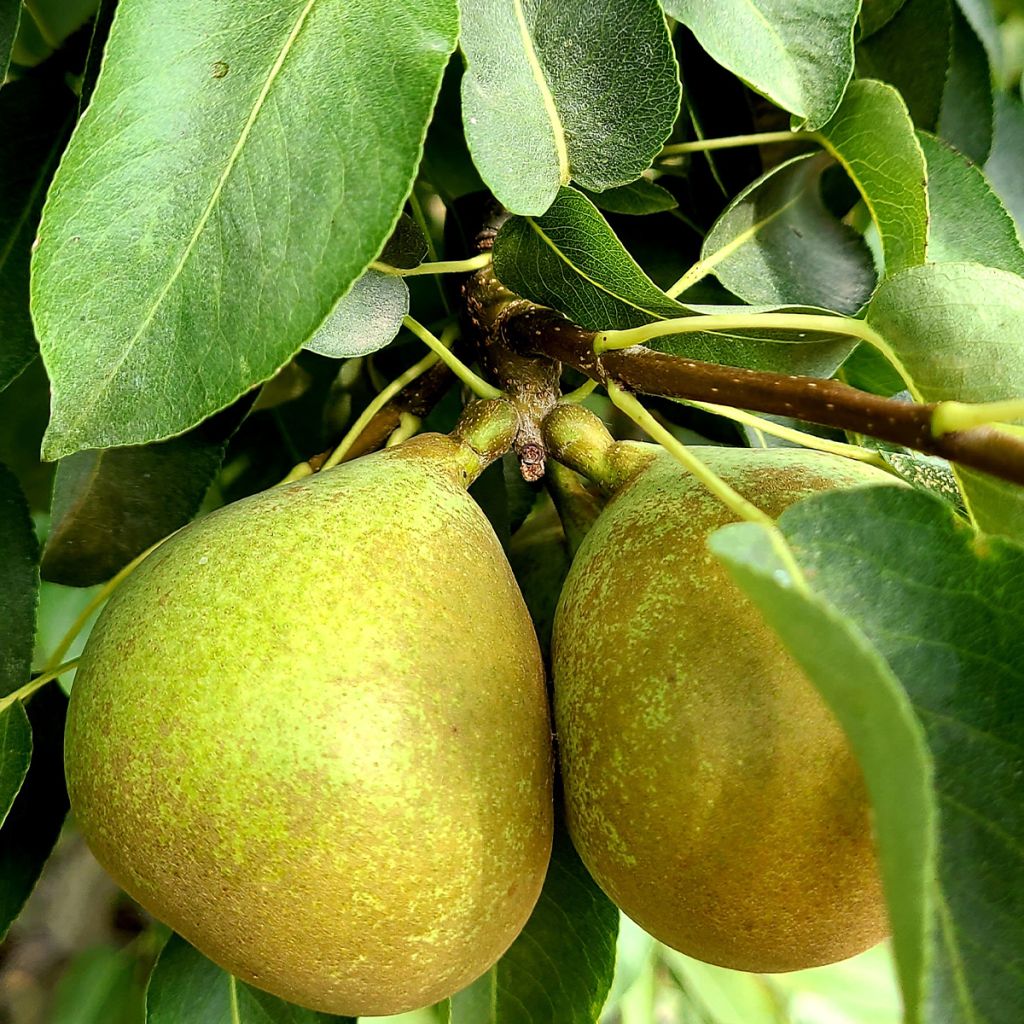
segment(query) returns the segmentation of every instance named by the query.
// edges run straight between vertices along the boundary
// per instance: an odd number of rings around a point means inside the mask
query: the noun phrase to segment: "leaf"
[[[241,5],[224,0],[172,4],[139,0],[118,9],[92,101],[65,154],[46,203],[40,246],[33,259],[32,310],[53,388],[53,412],[43,451],[51,459],[85,448],[144,443],[178,433],[223,407],[283,365],[311,335],[383,246],[410,190],[430,113],[458,27],[454,0],[413,0],[403,5],[314,4],[314,0],[261,0]]]
[[[29,681],[39,583],[37,539],[27,506],[16,477],[0,463],[0,604],[4,608],[0,620],[0,698],[13,692]]]
[[[618,910],[591,879],[564,831],[559,828],[541,896],[525,928],[499,962],[470,987],[452,998],[452,1024],[594,1024],[609,991],[615,967],[616,938],[619,919]]]
[[[747,187],[733,200],[706,235],[701,252],[701,263],[718,277],[723,285],[746,302],[768,304],[802,304],[819,306],[848,314],[856,312],[868,300],[876,282],[871,252],[857,231],[839,222],[825,206],[821,194],[821,174],[832,162],[821,153],[799,156],[777,166]]]
[[[462,30],[460,41],[467,64],[461,87],[465,135],[477,169],[498,200],[513,213],[541,215],[570,179],[597,193],[633,181],[650,165],[671,132],[680,104],[679,75],[665,23],[656,0],[608,0],[597,6],[580,0],[461,0]]]
[[[974,161],[983,164],[991,149],[994,112],[990,69],[985,49],[955,3],[953,10],[950,60],[937,128],[937,133]]]
[[[223,459],[227,442],[253,403],[249,396],[181,436],[151,445],[83,451],[62,458],[58,465],[54,486],[50,529],[43,551],[41,570],[44,580],[84,588],[107,580],[153,544],[192,520]]]
[[[860,15],[861,37],[865,38],[876,32],[891,21],[900,11],[908,0],[863,0]]]
[[[7,75],[11,54],[18,31],[21,13],[21,0],[0,0],[0,85],[2,85]]]
[[[814,131],[834,115],[853,72],[853,36],[860,5],[858,0],[724,0],[710,5],[704,0],[662,0],[667,13],[686,24],[712,57],[780,106],[794,114],[800,125]]]
[[[33,757],[22,787],[0,832],[0,940],[4,937],[29,896],[60,833],[68,808],[63,769],[63,737],[67,698],[59,687],[49,684],[35,694],[26,705],[27,715],[32,728]]]
[[[880,234],[887,276],[925,261],[928,214],[924,158],[906,107],[896,90],[882,82],[860,79],[851,84],[836,115],[819,133],[825,146],[843,165],[861,193]]]
[[[565,187],[547,213],[538,218],[512,217],[504,224],[495,240],[493,255],[496,273],[504,284],[518,294],[557,309],[582,326],[593,330],[628,328],[653,321],[727,309],[753,312],[751,307],[696,307],[677,303],[658,288],[631,257],[595,206],[578,191]],[[776,332],[768,341],[752,340],[749,332],[695,332],[657,341],[652,347],[697,359],[785,372],[830,375],[852,348],[848,338]]]
[[[857,49],[857,69],[860,76],[882,80],[896,87],[907,106],[916,127],[933,130],[937,123],[944,93],[949,62],[952,19],[950,0],[906,0],[895,17],[879,31],[860,43]]]
[[[22,786],[30,765],[32,753],[32,742],[31,727],[21,701],[15,701],[0,712],[0,829],[5,820]]]
[[[728,526],[711,540],[712,545],[822,692],[847,691],[851,706],[837,710],[862,763],[875,806],[876,824],[894,927],[894,940],[908,1023],[996,1024],[1007,1019],[1006,1008],[1024,1005],[1024,814],[1016,796],[1024,766],[1022,738],[1024,635],[1019,628],[1024,606],[1019,583],[1024,567],[1024,548],[1006,540],[976,535],[940,500],[909,489],[879,487],[821,495],[791,507],[778,523],[813,589],[805,596],[791,587],[763,528],[750,524]],[[908,772],[920,759],[917,739],[908,734],[901,746],[881,738],[897,721],[877,708],[883,675],[854,689],[850,671],[858,663],[844,656],[844,638],[852,638],[902,684],[934,768],[924,800],[918,784],[900,787],[891,771]],[[934,844],[939,872],[895,871],[894,854],[928,846]]]
[[[144,1012],[144,990],[138,978],[138,963],[123,950],[102,945],[79,953],[61,977],[55,989],[49,1024],[137,1024],[142,1021]]]
[[[661,946],[660,956],[685,993],[703,1011],[702,1018],[721,1024],[785,1024],[785,1019],[780,1012],[773,991],[764,978],[758,975],[714,966],[686,956],[666,946]]]
[[[147,994],[147,1024],[183,1024],[188,1021],[200,1024],[355,1024],[355,1019],[329,1015],[301,1008],[242,983],[206,958],[179,936],[172,935],[160,955],[151,977]]]
[[[337,304],[323,323],[303,347],[318,354],[336,359],[368,355],[386,346],[396,337],[409,310],[410,297],[408,287],[401,277],[370,268],[358,279],[350,290]]]
[[[927,160],[929,211],[928,262],[970,261],[1024,275],[1024,253],[1014,222],[978,167],[942,140],[920,131],[917,135]]]
[[[977,402],[1024,396],[1024,280],[1005,271],[967,263],[945,263],[910,269],[882,283],[868,307],[867,321],[883,337],[911,383],[914,397],[927,402],[950,400]],[[1024,488],[955,466],[970,511],[981,530],[1024,538]]]
[[[29,311],[29,268],[31,247],[48,185],[71,127],[74,108],[74,96],[63,83],[44,78],[32,78],[9,83],[0,90],[0,136],[5,140],[0,155],[0,323],[4,324],[0,342],[0,390],[6,387],[37,354],[37,346]]]
[[[1002,45],[999,26],[996,21],[993,5],[989,0],[955,0],[960,12],[983,47],[991,68],[999,69],[1002,63]]]
[[[1024,162],[1024,106],[1019,99],[999,92],[995,97],[995,116],[992,148],[984,167],[986,176],[1012,215],[1020,230],[1024,230],[1024,176],[1019,171]]]
[[[597,207],[608,212],[630,215],[645,215],[677,208],[678,203],[674,196],[664,187],[641,177],[631,183],[600,192],[582,191]]]

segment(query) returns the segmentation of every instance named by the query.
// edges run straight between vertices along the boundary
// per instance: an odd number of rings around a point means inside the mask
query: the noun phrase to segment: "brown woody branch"
[[[735,368],[677,357],[638,346],[597,355],[594,351],[595,332],[582,329],[550,309],[524,303],[500,317],[500,330],[509,348],[525,354],[542,354],[572,366],[602,384],[612,381],[633,391],[666,397],[708,402],[788,417],[863,434],[946,459],[1017,484],[1024,484],[1024,440],[987,426],[936,436],[932,432],[932,416],[937,404],[908,402],[872,395],[837,381]]]

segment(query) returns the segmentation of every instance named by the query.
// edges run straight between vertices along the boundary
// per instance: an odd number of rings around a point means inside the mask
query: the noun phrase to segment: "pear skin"
[[[713,964],[753,972],[789,971],[837,961],[866,949],[888,934],[863,778],[844,733],[819,694],[705,546],[709,534],[735,517],[666,453],[661,453],[616,493],[581,546],[562,592],[554,626],[553,661],[556,723],[570,832],[585,864],[608,895],[643,928],[673,948]],[[893,481],[887,474],[850,460],[798,449],[705,448],[695,450],[727,482],[773,518],[795,500],[829,488]]]
[[[258,988],[319,1011],[357,1016],[392,1014],[441,1000],[492,966],[521,930],[540,893],[552,842],[552,761],[543,669],[533,626],[496,536],[466,490],[465,448],[449,436],[423,435],[396,447],[232,504],[190,525],[159,548],[118,589],[92,632],[75,681],[66,734],[66,772],[75,817],[94,853],[129,894],[222,967]]]

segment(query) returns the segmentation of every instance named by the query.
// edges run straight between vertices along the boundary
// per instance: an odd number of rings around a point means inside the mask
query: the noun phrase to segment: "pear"
[[[829,963],[858,953],[886,936],[887,924],[862,774],[843,731],[813,686],[704,545],[711,532],[735,518],[667,453],[641,460],[646,466],[617,491],[584,541],[569,572],[557,611],[553,639],[555,712],[569,829],[582,858],[600,885],[626,914],[667,945],[712,964],[748,971],[781,972]],[[892,480],[887,474],[850,460],[797,449],[750,450],[708,447],[695,449],[711,468],[754,504],[774,517],[795,500],[825,489]],[[640,446],[624,449],[635,467]]]
[[[401,445],[232,504],[188,526],[158,549],[118,588],[91,634],[73,689],[66,736],[66,773],[75,818],[98,859],[131,896],[226,970],[259,988],[317,1011],[354,1016],[392,1014],[441,1000],[489,968],[518,935],[539,896],[552,843],[552,760],[543,668],[533,627],[498,540],[465,488],[480,462],[464,441],[425,434]]]

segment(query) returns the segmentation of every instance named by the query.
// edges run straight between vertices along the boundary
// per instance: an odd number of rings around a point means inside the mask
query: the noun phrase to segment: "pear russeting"
[[[668,454],[651,446],[620,442],[588,457],[612,483],[613,496],[580,548],[561,594],[552,634],[555,714],[570,833],[582,858],[599,884],[624,911],[655,937],[686,954],[722,966],[754,972],[787,971],[833,962],[864,950],[886,936],[888,927],[862,775],[842,729],[813,686],[705,546],[709,534],[735,517]],[[696,448],[708,467],[773,518],[794,501],[826,489],[892,481],[890,476],[860,463],[801,449]]]
[[[498,540],[465,488],[499,451],[516,415],[506,403],[483,403],[452,436],[424,434],[390,449],[232,504],[188,526],[153,553],[118,589],[92,631],[73,690],[65,741],[68,784],[75,817],[95,855],[129,894],[214,961],[247,983],[317,1011],[353,1015],[392,1014],[441,1000],[489,968],[522,930],[541,889],[552,842],[552,762],[543,670],[534,629]]]

